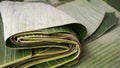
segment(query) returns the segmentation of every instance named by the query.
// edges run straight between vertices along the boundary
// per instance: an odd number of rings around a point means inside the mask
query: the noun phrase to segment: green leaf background
[[[81,58],[79,59],[79,63],[76,63],[78,64],[71,66],[74,68],[74,67],[77,68],[119,68],[120,66],[120,13],[119,11],[120,9],[118,5],[120,4],[118,0],[104,0],[106,1],[98,0],[77,0],[62,4],[56,7],[57,8],[61,10],[77,20],[84,25],[87,29],[87,35],[83,41],[81,41],[83,49],[83,52]],[[2,19],[0,19],[1,23],[0,24],[0,33],[1,31],[0,38],[0,64],[5,64],[14,60],[18,59],[22,57],[24,57],[23,59],[32,57],[31,56],[31,50],[12,50],[8,48],[5,47],[5,45],[3,35],[3,28]],[[41,64],[34,67],[35,68],[42,68],[43,65],[43,68],[47,65],[49,65],[48,63],[44,63],[46,64]],[[78,28],[74,28],[75,32],[79,35],[79,30]],[[55,61],[53,61],[53,65],[55,64],[56,66],[57,62]],[[80,40],[83,39],[84,36],[83,34],[83,38],[81,35],[80,37]],[[63,30],[64,32],[64,28],[60,28]],[[69,57],[65,59],[69,59],[71,57]],[[52,63],[50,62],[51,64],[49,64],[52,66]],[[81,32],[80,31],[80,36],[81,34]],[[117,26],[116,24],[117,21]],[[8,54],[5,54],[6,53]],[[61,61],[62,63],[62,60]],[[68,65],[69,67],[69,64]]]

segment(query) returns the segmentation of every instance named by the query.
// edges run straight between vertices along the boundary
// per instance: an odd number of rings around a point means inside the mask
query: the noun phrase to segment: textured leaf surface
[[[105,0],[107,3],[119,11],[120,11],[120,7],[119,4],[120,6],[120,1],[118,0]]]
[[[71,30],[77,29],[75,28],[80,28],[83,33],[84,31],[84,33],[80,35],[83,36],[78,38],[82,40],[86,34],[86,30],[84,26],[79,23],[73,24],[72,23],[78,22],[76,20],[63,12],[58,10],[51,6],[47,5],[43,3],[33,4],[35,3],[25,3],[15,2],[17,3],[11,2],[7,2],[7,1],[1,3],[1,15],[2,19],[1,24],[3,24],[3,28],[1,28],[2,32],[4,29],[4,40],[8,40],[6,42],[6,44],[8,48],[5,47],[5,44],[0,47],[4,46],[4,52],[2,51],[4,57],[2,57],[0,58],[4,60],[1,60],[1,67],[17,67],[24,68],[36,65],[36,64],[40,64],[44,65],[48,62],[50,65],[50,67],[57,67],[77,59],[81,53],[81,46],[79,43],[75,33]],[[46,9],[42,11],[34,8],[37,6],[41,7],[41,9]],[[64,26],[60,27],[61,25],[65,25],[67,24],[71,24],[73,25]],[[79,25],[79,27],[71,27],[74,25]],[[45,10],[51,10],[52,12],[49,12]],[[59,62],[57,63],[53,63],[54,62],[55,62],[57,61]],[[42,28],[47,28],[49,29],[45,29],[45,30]],[[24,31],[28,31],[30,32],[22,32]],[[35,11],[38,12],[40,13],[35,13]],[[35,18],[37,15],[38,19]],[[33,5],[35,6],[31,7],[29,7]],[[54,19],[54,23],[49,23],[52,22],[53,22]],[[48,27],[53,27],[55,28],[50,28]],[[52,13],[53,11],[56,13]],[[59,27],[55,27],[56,26],[60,26]],[[51,17],[49,16],[54,15]],[[60,60],[62,60],[63,61],[58,61]],[[27,8],[27,10],[24,9]],[[32,10],[33,8],[34,10],[34,11]],[[33,31],[30,31],[31,29]],[[41,49],[38,49],[39,47]],[[48,67],[48,65],[45,66]],[[47,12],[42,12],[45,11]],[[33,20],[30,19],[32,18]],[[40,23],[43,22],[45,23]],[[61,24],[59,23],[62,22]],[[9,23],[10,25],[7,24]],[[42,29],[44,30],[40,30],[41,29]],[[35,49],[36,47],[37,49]],[[52,62],[52,64],[50,63]],[[17,8],[18,7],[20,8]],[[21,11],[18,11],[19,10]],[[32,15],[29,15],[30,14]],[[56,15],[57,14],[59,15]],[[39,27],[40,26],[42,27]],[[79,35],[79,32],[78,33]],[[23,50],[20,50],[21,49]],[[55,51],[57,52],[54,52]]]
[[[32,66],[35,67],[37,67],[33,65],[40,64],[39,68],[40,67],[43,65],[45,65],[47,67],[55,67],[60,66],[64,64],[72,61],[78,58],[79,55],[81,51],[81,45],[80,45],[73,40],[75,40],[74,36],[72,41],[68,40],[68,44],[59,44],[64,42],[65,43],[67,42],[67,39],[66,41],[64,40],[68,38],[67,37],[68,35],[69,40],[71,36],[71,34],[69,37],[69,33],[66,37],[65,35],[65,39],[64,39],[64,35],[62,36],[62,34],[58,34],[58,36],[59,41],[55,40],[55,41],[51,39],[53,41],[47,40],[49,39],[45,40],[48,41],[48,43],[46,46],[44,42],[43,44],[45,45],[41,46],[43,45],[38,45],[33,43],[34,45],[34,47],[37,46],[39,46],[39,47],[36,48],[38,49],[29,49],[30,47],[31,46],[32,48],[33,46],[30,45],[29,46],[29,47],[26,48],[24,48],[29,50],[14,50],[13,50],[5,47],[6,46],[2,44],[3,42],[2,40],[1,43],[1,47],[4,46],[5,49],[2,49],[1,53],[3,53],[4,50],[6,52],[2,55],[4,56],[8,55],[7,56],[6,58],[1,56],[1,58],[4,60],[0,60],[0,61],[4,63],[1,63],[1,67],[17,67],[24,68]],[[69,32],[69,31],[73,32],[66,27],[64,26],[62,27],[51,28],[49,29],[41,30],[43,33],[43,31],[48,33],[51,32]],[[20,47],[17,47],[17,49],[20,49],[26,47],[24,46]],[[13,46],[13,44],[11,43],[6,43],[8,44],[6,45]],[[52,39],[57,39],[57,35],[55,34],[56,36]],[[49,43],[49,42],[53,42],[52,41],[55,42],[55,44],[53,44]],[[44,36],[43,34],[43,38],[44,40]],[[33,39],[31,42],[34,41]],[[59,38],[61,36],[62,38]],[[3,39],[3,37],[0,38]],[[29,35],[28,38],[30,37]],[[51,35],[50,37],[52,37]],[[59,39],[63,39],[61,40]],[[10,41],[9,39],[8,41]],[[63,42],[61,41],[63,40]],[[19,46],[18,44],[17,46]],[[14,49],[16,49],[15,47]],[[42,38],[42,35],[41,36]]]
[[[86,0],[75,0],[75,1],[61,5],[57,7],[58,9],[62,10],[66,13],[70,15],[77,20],[87,28],[87,36],[88,36],[94,32],[98,27],[102,21],[104,17],[105,12],[101,10],[98,10],[97,7],[94,6]],[[87,24],[90,23],[90,25]]]
[[[90,42],[100,37],[104,34],[114,26],[116,25],[118,21],[115,15],[115,13],[106,13],[106,14],[102,22],[93,34],[86,39],[85,40],[84,42]],[[108,23],[109,23],[109,24],[108,25]]]
[[[120,21],[119,24],[114,28],[106,34],[99,38],[93,41],[88,43],[83,46],[84,51],[82,52],[84,52],[82,58],[81,57],[80,62],[77,68],[118,68],[120,67],[120,63],[118,62],[120,62],[120,58],[119,55],[120,57],[119,51],[120,53],[120,45],[119,47],[120,43],[119,41],[120,39]]]
[[[95,6],[100,10],[104,10],[106,12],[115,12],[116,14],[116,16],[120,18],[120,12],[116,10],[116,9],[112,7],[104,1],[102,0],[90,0],[89,2],[93,4]]]
[[[69,32],[76,33],[76,34],[80,41],[82,41],[85,36],[86,32],[85,26],[88,30],[87,38],[88,37],[87,43],[85,39],[84,43],[85,42],[83,45],[82,43],[83,49],[83,54],[77,65],[73,66],[74,68],[75,66],[78,68],[119,68],[120,66],[120,57],[119,59],[120,53],[119,55],[120,49],[120,41],[119,43],[120,37],[120,20],[119,18],[119,23],[113,28],[112,28],[116,23],[117,22],[116,15],[118,19],[119,17],[120,19],[119,11],[118,11],[109,5],[105,2],[101,0],[88,0],[90,1],[84,0],[75,0],[75,1],[63,4],[62,4],[59,6],[57,8],[63,11],[68,14],[65,14],[61,12],[62,11],[55,12],[60,14],[58,16],[54,15],[56,13],[51,13],[53,14],[53,17],[52,17],[46,21],[44,21],[44,16],[41,20],[46,23],[42,24],[38,23],[43,27],[36,27],[38,28],[30,27],[34,25],[33,24],[32,22],[31,25],[26,24],[24,27],[28,27],[24,29],[23,26],[21,29],[22,24],[20,23],[21,26],[15,26],[14,24],[19,22],[29,22],[31,18],[25,18],[30,16],[27,16],[27,12],[30,11],[33,12],[30,7],[30,10],[26,9],[28,10],[23,11],[23,7],[22,9],[20,6],[24,4],[22,4],[16,3],[20,5],[14,5],[17,6],[17,7],[11,6],[11,7],[7,9],[2,11],[2,14],[6,13],[5,12],[9,13],[1,16],[6,19],[3,19],[3,22],[8,28],[8,23],[7,23],[5,24],[4,22],[9,22],[9,23],[14,22],[8,31],[14,30],[15,27],[19,27],[19,28],[15,30],[20,30],[16,32],[13,31],[10,35],[4,35],[6,38],[14,34],[22,31],[38,29],[39,28],[44,30],[39,30],[46,33],[53,32]],[[20,60],[31,59],[36,59],[34,58],[35,56],[37,60],[28,61],[20,62],[18,66],[24,68],[22,67],[26,67],[33,66],[30,68],[43,68],[54,67],[52,68],[59,66],[64,65],[64,64],[69,66],[77,62],[76,60],[77,56],[78,58],[79,50],[76,49],[79,47],[71,47],[71,45],[63,45],[62,43],[62,47],[60,44],[56,45],[46,45],[46,48],[43,47],[39,49],[17,50],[13,50],[5,47],[4,40],[3,41],[3,29],[4,27],[4,31],[6,30],[1,21],[0,25],[0,29],[2,33],[0,36],[1,41],[0,42],[1,46],[0,47],[0,64],[10,65],[10,64],[19,62]],[[23,37],[19,37],[31,42],[39,41],[34,39]],[[80,22],[75,24],[60,27],[54,27],[56,26],[57,26],[74,23],[78,21],[75,20],[77,20]],[[19,17],[17,18],[16,19],[16,14],[17,14],[14,10],[21,10],[20,13],[21,16],[18,15]],[[54,21],[57,23],[52,24],[48,24],[48,22],[52,22],[51,18],[56,20]],[[21,18],[19,18],[22,16],[25,17],[24,21],[20,21]],[[114,13],[107,13],[105,16],[105,12],[115,12],[116,16],[115,17]],[[49,11],[53,12],[52,10],[57,11],[57,10],[53,8],[53,9]],[[74,50],[70,51],[69,52],[69,48],[71,49],[72,48]],[[5,8],[9,6],[7,5],[2,7]],[[45,15],[45,17],[49,17],[49,15]],[[58,24],[58,22],[62,22],[62,24]],[[21,14],[22,11],[26,13]],[[12,19],[11,17],[10,19],[12,13],[13,15]],[[31,16],[35,14],[34,13],[32,14],[31,12]],[[49,28],[47,27],[53,27],[55,28]],[[49,29],[45,29],[45,30],[42,28],[47,28]],[[67,53],[63,53],[67,51],[68,51]],[[8,18],[8,21],[6,21],[7,18]],[[37,56],[41,56],[42,57],[37,57]],[[14,3],[10,3],[8,4],[12,4]],[[20,8],[18,9],[16,8],[18,7]],[[80,23],[82,24],[84,25],[80,25]],[[6,11],[10,11],[11,12],[8,12]],[[26,44],[26,41],[22,41],[25,42]],[[38,6],[37,4],[36,7]],[[40,20],[35,20],[38,21]],[[35,37],[37,36],[32,36]],[[49,41],[51,40],[46,40]],[[17,47],[20,48],[22,47]],[[59,54],[62,53],[64,54]],[[72,63],[67,63],[70,62]],[[52,54],[52,58],[51,56]]]

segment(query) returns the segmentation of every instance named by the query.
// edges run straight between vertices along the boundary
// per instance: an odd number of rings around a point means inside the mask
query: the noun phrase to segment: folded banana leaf
[[[73,23],[77,21],[76,20],[63,12],[58,10],[51,6],[43,3],[37,3],[39,4],[34,3],[8,2],[7,1],[1,3],[1,24],[3,23],[1,30],[3,30],[4,34],[4,39],[6,44],[1,45],[2,50],[5,50],[0,52],[4,54],[2,55],[1,56],[1,60],[0,67],[7,68],[26,68],[30,67],[32,68],[39,63],[40,67],[52,67],[52,68],[60,66],[70,62],[78,59],[82,51],[82,48],[80,42],[80,38],[84,38],[86,34],[86,28],[82,25],[79,23]],[[79,38],[79,40],[77,36],[76,31],[72,31],[77,28],[77,29],[81,29],[80,33],[83,32]],[[42,8],[40,9],[34,9],[38,7]],[[69,24],[66,26],[61,26],[61,25]],[[6,49],[5,45],[8,47]],[[2,42],[1,44],[4,42],[0,41]],[[18,7],[20,8],[15,8]],[[68,25],[71,24],[73,25]],[[53,12],[54,10],[54,14]],[[7,17],[7,21],[6,19]]]
[[[81,46],[77,38],[76,39],[76,35],[70,30],[66,27],[65,26],[63,27],[59,27],[47,29],[41,31],[37,30],[39,31],[32,31],[16,34],[12,36],[6,41],[6,45],[11,48],[20,49],[30,49],[28,50],[21,50],[23,51],[19,50],[14,50],[15,54],[14,53],[10,54],[13,55],[10,57],[13,57],[15,56],[15,58],[13,58],[17,60],[14,60],[14,62],[10,62],[5,64],[5,65],[2,66],[8,68],[14,67],[23,68],[24,68],[32,66],[36,64],[40,64],[41,62],[41,65],[48,64],[46,63],[50,64],[50,66],[46,65],[45,67],[56,67],[64,64],[74,60],[78,58],[79,54],[81,54]],[[17,52],[21,52],[24,51],[24,56]],[[52,63],[54,62],[59,62],[57,63]],[[17,58],[17,57],[19,57],[18,61]]]
[[[72,67],[83,68],[89,67],[91,68],[104,66],[102,67],[110,67],[110,63],[115,68],[119,67],[119,63],[115,65],[115,63],[119,62],[119,56],[118,52],[119,46],[118,47],[120,38],[117,38],[120,36],[119,31],[119,23],[114,30],[110,31],[109,31],[112,27],[116,25],[118,21],[114,13],[106,13],[106,15],[104,10],[95,9],[96,7],[91,4],[87,1],[81,1],[77,0],[74,2],[69,3],[62,5],[61,4],[59,9],[61,9],[66,12],[65,13],[57,9],[56,9],[49,5],[41,3],[34,3],[6,2],[2,2],[1,10],[0,27],[0,33],[1,31],[0,38],[0,67],[3,68],[52,68],[61,67],[61,68],[72,65],[74,66]],[[84,48],[83,55],[82,52],[82,46]],[[108,31],[107,35],[101,36],[106,33]],[[107,59],[107,61],[103,63],[102,62]],[[111,50],[107,51],[107,50],[111,48]],[[80,59],[81,55],[82,54],[82,58]],[[73,9],[68,9],[71,7]],[[72,11],[70,13],[69,10],[71,10]],[[88,31],[87,36],[86,35],[86,31],[87,33]],[[82,15],[82,14],[86,14],[87,15]],[[99,38],[96,40],[94,39]],[[79,11],[82,10],[84,11]],[[89,10],[91,11],[86,11]],[[93,16],[91,15],[94,14]],[[76,15],[77,17],[74,16]],[[77,19],[78,21],[75,20]],[[100,61],[98,60],[101,59]],[[113,62],[108,62],[111,61]]]
[[[120,57],[119,51],[120,45],[119,47],[120,43],[119,44],[120,36],[119,38],[120,34],[120,27],[119,23],[120,23],[119,11],[115,11],[117,10],[115,9],[105,2],[101,0],[88,0],[89,2],[89,4],[91,4],[98,9],[100,10],[98,11],[102,10],[106,12],[115,12],[118,19],[119,20],[117,26],[111,29],[109,29],[108,33],[97,39],[93,41],[92,42],[89,37],[88,40],[90,41],[86,42],[87,41],[83,42],[86,44],[82,44],[83,46],[83,51],[84,49],[82,57],[79,61],[80,63],[77,64],[79,65],[75,68],[119,68],[120,66],[120,59],[119,55]],[[97,33],[97,29],[91,36],[91,39],[94,39],[94,36],[99,36],[98,34],[105,33],[107,33],[102,30],[107,27],[101,27],[104,28],[100,30],[101,33],[99,33],[99,31]],[[67,13],[65,9],[62,10],[65,11]],[[65,7],[69,7],[67,6],[62,6]],[[114,4],[116,3],[111,2]],[[70,9],[65,8],[68,10]],[[107,24],[105,25],[108,25],[108,21]],[[71,3],[73,3],[72,1]],[[118,1],[117,3],[119,3]],[[118,5],[117,7],[119,7]],[[75,13],[74,11],[73,13]],[[80,10],[79,11],[80,13]],[[92,26],[91,27],[92,29]]]
[[[105,13],[105,11],[97,9],[97,7],[96,7],[91,4],[86,0],[75,0],[75,1],[64,4],[57,7],[59,9],[63,11],[68,14],[74,18],[79,22],[84,25],[87,29],[87,33],[86,37],[88,37],[90,35],[98,28],[102,21],[104,17]],[[90,23],[92,25],[87,25]]]

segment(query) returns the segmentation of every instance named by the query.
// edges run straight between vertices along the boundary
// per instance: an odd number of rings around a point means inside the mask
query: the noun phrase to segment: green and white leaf
[[[70,15],[77,20],[87,28],[87,37],[93,33],[98,27],[101,23],[104,17],[105,13],[103,10],[96,9],[98,8],[94,6],[87,1],[85,0],[75,0],[75,1],[61,5],[57,7],[59,9],[65,12]],[[90,25],[87,24],[90,23]]]
[[[120,66],[120,53],[119,55],[120,49],[120,41],[119,43],[120,37],[120,14],[117,7],[116,9],[115,9],[109,5],[111,3],[107,2],[110,0],[101,1],[103,0],[76,0],[67,3],[67,2],[60,4],[55,8],[49,5],[42,3],[33,3],[27,2],[23,3],[17,2],[2,2],[0,8],[2,18],[0,18],[0,33],[1,31],[0,38],[0,67],[6,67],[4,66],[12,67],[17,66],[20,68],[24,68],[28,67],[33,68],[53,68],[61,66],[67,66],[72,65],[77,68],[119,68]],[[34,30],[36,31],[36,29],[43,29],[41,30],[37,30],[37,32],[40,31],[47,33],[52,32],[65,32],[76,33],[77,36],[80,42],[82,40],[83,54],[79,60],[77,59],[79,54],[81,55],[81,46],[79,47],[75,47],[77,46],[70,47],[73,45],[63,45],[62,43],[62,47],[60,44],[54,45],[49,45],[44,46],[47,48],[42,48],[40,47],[36,49],[32,49],[29,47],[27,47],[31,49],[24,48],[26,49],[19,50],[20,46],[16,51],[17,46],[12,49],[6,47],[4,43],[6,39],[12,35],[20,32]],[[87,29],[87,33],[86,40],[83,41],[85,37],[86,31],[85,26]],[[55,43],[57,38],[57,41],[59,37],[55,37],[54,41]],[[7,47],[11,46],[11,44],[7,43]],[[23,38],[27,39],[26,37],[21,37],[19,38]],[[28,38],[29,41],[31,41],[31,38]],[[80,62],[75,65],[73,65],[77,62]],[[32,39],[32,41],[38,41],[33,39]],[[113,12],[111,13],[105,13],[107,12]],[[70,48],[73,51],[69,51]],[[119,22],[117,25],[115,23]],[[70,40],[68,42],[72,43]],[[26,59],[30,59],[26,61],[25,62]],[[68,24],[72,24],[73,25],[68,25]],[[67,25],[68,26],[63,26],[63,25]],[[50,41],[52,40],[48,40],[46,41]],[[53,4],[55,3],[50,3]]]
[[[119,22],[116,27],[115,27],[106,33],[106,34],[99,38],[95,40],[83,45],[84,52],[82,58],[78,61],[80,61],[79,66],[78,64],[77,68],[119,68],[120,66],[120,62],[119,64],[120,60],[120,56],[119,58],[120,54],[119,55],[120,51],[120,41],[119,43],[120,37],[120,20],[119,18]]]
[[[104,1],[102,0],[90,0],[89,2],[95,6],[100,10],[104,10],[106,12],[115,12],[116,14],[116,16],[120,18],[120,12],[116,10],[116,9],[112,7]],[[119,3],[119,2],[118,1],[118,3]],[[118,7],[119,7],[119,6],[118,5]]]
[[[83,28],[83,32],[85,32],[82,36],[85,36],[86,34],[86,30],[84,26],[77,22],[75,19],[61,11],[49,5],[42,3],[31,3],[9,2],[6,1],[1,3],[1,19],[2,17],[1,25],[3,22],[3,27],[1,30],[3,29],[4,33],[4,40],[8,40],[6,42],[6,46],[10,47],[6,49],[5,44],[0,47],[2,47],[4,51],[0,51],[2,52],[4,57],[1,58],[1,67],[20,67],[24,68],[36,65],[37,64],[48,62],[55,62],[55,60],[59,60],[59,59],[64,61],[58,63],[51,66],[49,67],[55,67],[60,66],[64,64],[74,60],[78,58],[78,57],[81,52],[81,48],[78,43],[74,40],[75,38],[68,34],[68,38],[72,39],[72,37],[74,41],[70,40],[66,40],[67,38],[67,34],[66,36],[64,35],[63,34],[63,39],[59,36],[60,34],[62,38],[62,34],[58,32],[62,32],[66,34],[69,32],[75,34],[69,30],[76,29],[74,28],[69,29],[69,27],[72,25],[68,25],[68,27],[63,26],[62,25],[72,24],[72,22],[74,26],[76,24],[80,26],[79,28]],[[22,37],[18,37],[19,40],[21,38],[28,41],[20,41],[21,43],[23,42],[23,45],[26,44],[29,46],[18,46],[20,45],[14,43],[16,41],[12,41],[14,37],[14,34],[21,32],[25,32],[23,31],[29,31],[31,32],[29,32],[23,33],[19,34],[22,36],[22,34],[25,36]],[[47,34],[55,33],[58,33],[58,35],[54,34],[52,35],[55,37],[46,39],[44,39],[44,35],[43,36],[43,38],[34,38],[37,36],[33,33],[36,32],[36,33],[41,32],[41,31],[46,33],[46,38]],[[33,43],[39,41],[44,42],[44,41],[49,43],[50,41],[51,43],[46,45],[43,43],[46,46],[44,47],[41,45],[38,47],[38,44],[35,44]],[[44,28],[49,28],[51,29],[40,30],[40,32],[39,29],[43,29]],[[31,37],[34,37],[32,38],[31,38],[27,35],[30,35],[33,34]],[[55,49],[57,49],[56,51],[57,52],[53,52],[52,49],[55,51]],[[38,35],[38,37],[41,37],[43,35],[41,34],[42,35]],[[13,50],[15,49],[23,49],[21,50]],[[63,27],[56,27],[56,29],[55,26],[61,26]],[[37,9],[38,6],[41,9]],[[52,43],[56,43],[57,44],[50,44]],[[36,48],[40,48],[41,49],[34,49]],[[33,45],[30,45],[32,43],[34,46],[34,48]],[[52,28],[49,27],[53,27],[55,28]],[[64,60],[66,57],[67,59]],[[20,35],[18,34],[17,34],[18,36]],[[13,37],[11,36],[12,34],[13,36]],[[15,37],[17,37],[16,34]],[[10,39],[8,38],[9,36],[10,38]],[[30,43],[29,45],[29,41]],[[58,50],[57,48],[59,48]],[[47,53],[46,51],[47,49]],[[70,59],[69,57],[70,55]],[[11,5],[12,4],[14,5]],[[41,10],[42,9],[44,10]],[[44,12],[45,11],[47,12]],[[30,30],[33,30],[31,31]],[[48,36],[49,38],[49,35]],[[54,36],[55,35],[57,36]],[[65,39],[64,38],[65,36]],[[50,39],[52,40],[49,40]],[[61,44],[62,43],[64,44]],[[42,50],[44,51],[41,51]]]

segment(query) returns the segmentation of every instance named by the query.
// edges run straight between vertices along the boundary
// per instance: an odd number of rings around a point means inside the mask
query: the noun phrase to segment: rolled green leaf
[[[81,54],[82,49],[81,47],[80,40],[81,40],[85,37],[86,33],[86,28],[82,25],[79,23],[73,23],[77,21],[76,20],[63,12],[56,9],[50,6],[43,3],[33,4],[35,3],[25,3],[15,2],[17,3],[11,2],[6,2],[8,1],[0,3],[2,4],[1,10],[1,15],[2,19],[1,24],[3,23],[1,30],[5,29],[4,30],[4,39],[6,42],[7,43],[1,46],[3,51],[2,52],[4,57],[1,56],[2,60],[1,59],[0,67],[11,68],[21,68],[34,67],[38,64],[41,68],[43,64],[44,65],[47,67],[58,67],[78,59]],[[34,8],[36,12],[40,11],[40,13],[35,13],[30,10]],[[43,11],[35,9],[36,8],[38,8],[35,6],[41,6],[39,7],[44,10],[41,10]],[[78,30],[76,30],[76,28],[81,30],[79,33]],[[27,8],[27,10],[23,10],[23,8]],[[45,10],[51,10],[51,12],[49,12]],[[78,37],[77,36],[77,35],[78,34],[82,35]],[[32,14],[35,14],[35,16],[33,17],[30,17],[34,15]],[[31,4],[34,7],[30,7]],[[19,11],[13,11],[15,10],[21,10]],[[21,8],[14,8],[16,7],[20,7]],[[20,6],[24,5],[24,7],[22,7]],[[33,18],[37,16],[38,18]],[[4,8],[8,8],[9,9],[4,9]],[[16,15],[19,14],[20,14],[20,16]],[[8,23],[11,23],[9,26]],[[29,9],[29,12],[25,12],[28,11]],[[57,13],[58,15],[54,14]],[[47,19],[47,20],[44,19],[48,18]],[[10,5],[13,4],[15,5]],[[46,12],[42,12],[45,11],[46,11]],[[55,13],[52,12],[54,11]],[[5,14],[3,13],[6,12]],[[29,13],[32,12],[31,14]],[[32,21],[31,18],[33,19]],[[43,22],[45,23],[40,23]],[[54,23],[53,21],[54,19]],[[76,33],[77,32],[78,32],[77,34]]]
[[[3,68],[45,68],[68,67],[73,65],[74,64],[79,64],[72,67],[79,67],[77,68],[84,67],[98,67],[102,66],[107,67],[111,64],[117,67],[119,66],[116,64],[113,64],[117,62],[117,60],[113,60],[120,55],[115,50],[115,49],[120,47],[118,45],[120,44],[118,40],[119,40],[119,27],[115,27],[117,28],[111,32],[108,32],[106,35],[102,36],[104,34],[114,26],[116,25],[117,21],[116,17],[114,13],[110,13],[104,14],[104,10],[102,11],[98,11],[100,10],[95,8],[97,7],[92,5],[87,1],[81,1],[77,0],[74,2],[72,2],[59,7],[58,8],[63,10],[64,11],[70,15],[68,15],[48,5],[41,3],[25,3],[15,2],[17,3],[11,2],[3,2],[2,5],[1,9],[0,28],[0,33],[1,31],[0,38],[0,67]],[[80,42],[84,42],[85,36],[89,38],[86,40],[90,42],[88,42],[82,46],[81,46]],[[84,50],[83,59],[79,59],[82,51],[82,47],[84,48]],[[72,10],[72,12],[67,11],[69,7],[77,10]],[[75,19],[79,20],[80,23],[73,23],[78,21],[75,20]],[[88,29],[88,33],[87,36],[86,36],[86,32],[87,32],[86,28]],[[113,61],[108,64],[106,63],[108,63],[108,61]],[[42,8],[40,9],[36,9],[36,7]],[[103,63],[103,61],[107,59],[107,61]],[[83,16],[82,13],[87,13]],[[83,6],[86,6],[83,8],[79,8]],[[85,10],[91,10],[89,11],[84,12],[86,11]],[[41,12],[39,13],[33,13],[35,12]],[[74,16],[79,15],[76,17]],[[79,24],[82,23],[83,25]],[[95,63],[92,65],[90,64]],[[75,8],[77,7],[78,9]],[[35,8],[34,10],[32,9]],[[75,12],[77,13],[72,13]],[[108,37],[110,36],[111,38]],[[113,46],[115,45],[116,47]],[[94,58],[95,60],[92,59]],[[100,58],[101,60],[98,59]]]
[[[15,49],[30,49],[31,51],[31,56],[32,57],[26,58],[23,60],[15,61],[17,62],[13,63],[3,65],[3,67],[10,67],[14,68],[12,67],[23,68],[30,67],[35,65],[38,64],[42,65],[42,64],[46,66],[44,67],[57,67],[72,61],[77,59],[81,53],[81,46],[79,41],[76,35],[73,31],[68,28],[64,26],[65,27],[59,27],[47,29],[39,31],[38,29],[38,31],[34,31],[24,32],[13,35],[9,38],[7,39],[6,44],[9,47]],[[57,63],[51,64],[54,62],[59,62]],[[57,31],[53,30],[56,29]]]

